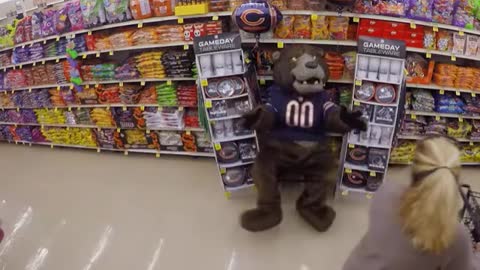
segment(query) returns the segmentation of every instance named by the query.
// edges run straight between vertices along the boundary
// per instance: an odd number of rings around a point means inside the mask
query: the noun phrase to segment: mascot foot
[[[336,212],[329,206],[325,205],[318,207],[299,207],[297,204],[297,209],[300,215],[311,225],[319,232],[324,232],[328,230],[332,224],[336,216]]]
[[[282,210],[279,208],[275,210],[269,210],[259,208],[253,209],[247,211],[242,214],[241,219],[241,226],[245,229],[249,231],[254,232],[263,231],[271,228],[277,225],[281,222],[282,218]]]

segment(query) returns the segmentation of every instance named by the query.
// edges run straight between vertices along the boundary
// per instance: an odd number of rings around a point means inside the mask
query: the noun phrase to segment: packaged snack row
[[[285,15],[274,30],[275,36],[276,38],[289,39],[295,38],[296,39],[330,40],[340,40],[355,39],[356,24],[349,24],[349,17],[343,17],[319,16],[313,21],[310,15]]]
[[[460,93],[456,94],[451,92],[441,93],[437,91],[424,90],[420,89],[415,89],[414,91],[407,91],[405,107],[416,111],[446,113],[464,115],[476,115],[480,114],[480,100],[477,96],[473,96],[469,93]]]
[[[197,106],[197,86],[193,83],[186,82],[177,84],[157,83],[153,83],[142,86],[138,84],[130,84],[126,83],[121,86],[117,84],[110,84],[80,87],[76,88],[64,87],[45,89],[36,89],[31,91],[3,92],[0,96],[0,108],[8,107],[31,108],[59,107],[79,105],[114,104],[118,104],[131,105],[135,104],[148,105],[156,104],[160,106],[170,106],[193,107]]]
[[[68,146],[79,146],[97,148],[123,150],[133,149],[160,150],[180,152],[190,152],[209,153],[214,152],[210,141],[206,132],[155,131],[145,132],[144,130],[134,129],[121,130],[109,129],[71,128],[36,127],[26,126],[0,125],[0,140],[29,142],[36,143],[50,143]]]

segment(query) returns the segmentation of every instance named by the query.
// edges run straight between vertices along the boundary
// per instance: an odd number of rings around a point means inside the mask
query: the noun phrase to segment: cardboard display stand
[[[364,120],[369,123],[366,131],[354,130],[348,133],[344,139],[340,159],[339,178],[337,184],[337,191],[344,195],[351,191],[365,193],[369,196],[383,183],[387,170],[392,144],[403,109],[405,90],[405,79],[404,70],[406,51],[406,47],[403,41],[367,37],[361,36],[358,42],[358,52],[356,62],[355,77],[352,95],[351,109],[355,111],[362,111]]]
[[[223,188],[228,193],[232,191],[254,186],[250,172],[250,168],[256,156],[258,149],[258,143],[255,131],[249,130],[243,127],[242,115],[250,111],[256,104],[251,91],[257,87],[251,83],[256,82],[255,73],[250,71],[244,63],[244,57],[239,33],[225,33],[223,34],[194,38],[194,47],[204,105],[215,152],[215,156]]]

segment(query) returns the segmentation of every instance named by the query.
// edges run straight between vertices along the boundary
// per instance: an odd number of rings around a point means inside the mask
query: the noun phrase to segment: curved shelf
[[[67,128],[78,128],[101,129],[108,129],[127,130],[132,129],[160,131],[193,131],[204,132],[205,130],[201,128],[190,128],[188,127],[180,129],[173,128],[169,128],[165,127],[166,128],[139,128],[135,127],[133,128],[111,127],[92,125],[83,125],[75,124],[77,125],[63,124],[51,124],[31,123],[27,123],[7,122],[0,122],[0,125],[26,126],[39,126],[42,128],[46,127]]]
[[[442,113],[432,112],[426,112],[410,110],[406,110],[405,112],[406,114],[422,116],[436,116],[448,118],[452,118],[473,119],[480,119],[480,115],[478,116],[467,115],[459,114]]]

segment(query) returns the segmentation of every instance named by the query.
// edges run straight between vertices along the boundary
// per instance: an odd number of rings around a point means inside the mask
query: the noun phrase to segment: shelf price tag
[[[345,168],[345,173],[349,174],[352,173],[352,169],[348,168]]]
[[[231,197],[231,193],[227,191],[226,190],[224,194],[227,199],[230,199]]]
[[[45,60],[42,60],[41,63],[43,66],[45,64]]]
[[[218,151],[222,149],[221,144],[217,143],[214,144],[214,149]]]
[[[114,55],[114,52],[113,51],[109,51],[109,55],[112,56]]]
[[[183,106],[179,106],[178,109],[178,111],[183,111],[184,109],[184,107]]]
[[[99,148],[97,148],[97,153],[100,153],[101,151],[101,149]]]
[[[260,85],[265,85],[266,83],[265,79],[260,79],[259,81]]]
[[[435,119],[438,121],[441,120],[441,117],[437,115],[436,117],[435,115]]]
[[[206,79],[202,79],[201,82],[201,86],[205,86],[204,87],[208,86],[208,80]]]
[[[376,172],[374,171],[370,171],[369,175],[370,173],[370,176],[375,177],[376,176]]]
[[[156,154],[156,158],[160,158],[160,154],[161,156],[160,152],[157,152]]]
[[[166,84],[167,82],[167,85],[172,85],[172,81],[171,80],[167,80]]]
[[[58,85],[56,89],[59,90],[60,90],[60,86]]]
[[[348,147],[352,149],[356,146],[353,144],[349,144]]]
[[[213,16],[212,17],[213,22],[214,21],[218,21],[219,20],[219,16],[215,15]]]
[[[471,93],[472,98],[473,97],[476,97],[476,93]]]
[[[137,25],[138,28],[142,28],[143,26],[143,22],[139,22]]]
[[[212,101],[210,100],[206,100],[205,103],[205,107],[208,108],[212,108]]]
[[[142,80],[140,83],[141,86],[145,86],[145,81]]]
[[[318,14],[311,14],[311,20],[314,21],[318,20]]]
[[[191,135],[191,131],[190,130],[186,130],[186,133],[187,135]]]
[[[221,175],[222,173],[222,175],[226,173],[226,169],[225,168],[221,168],[219,169],[220,173]]]
[[[372,193],[367,193],[366,196],[367,199],[372,199],[373,197]]]
[[[457,90],[456,93],[457,96],[460,96],[460,91]]]
[[[183,17],[179,17],[177,21],[178,21],[178,24],[183,24],[184,22],[184,21]]]
[[[56,39],[57,43],[60,39],[60,36],[57,36]]]
[[[74,85],[72,85],[74,84],[70,85],[70,88],[69,86],[70,90],[74,89]]]
[[[438,25],[434,24],[433,26],[433,30],[434,32],[438,32],[439,30]]]
[[[50,146],[52,150],[54,147],[54,145],[52,144]]]
[[[430,59],[432,55],[430,54],[432,53],[428,52],[426,54],[426,58]]]
[[[68,111],[71,112],[72,108],[70,107],[68,107]]]
[[[32,88],[29,88],[28,91],[30,94],[32,92]]]
[[[348,196],[349,193],[348,190],[343,190],[341,194],[343,195],[341,196]]]
[[[87,54],[83,54],[82,57],[82,59],[86,59],[87,58]]]
[[[19,69],[22,69],[23,67],[23,65],[21,63],[19,66]]]
[[[123,81],[120,81],[119,84],[120,87],[123,87],[124,83],[123,85]]]
[[[148,128],[146,131],[146,134],[149,134],[150,132],[150,130]]]
[[[35,63],[34,61],[33,66],[36,66],[36,62]]]
[[[87,35],[90,35],[88,36],[92,35],[92,31],[88,31]]]
[[[360,80],[356,80],[355,83],[356,86],[361,86],[362,85],[362,81]]]
[[[58,107],[54,107],[54,112],[57,112],[58,111]]]
[[[20,111],[19,107],[17,107],[16,110],[18,113]]]
[[[59,63],[60,59],[58,58],[54,61],[57,63]]]
[[[353,21],[354,23],[358,23],[360,20],[360,18],[358,17],[353,17]]]
[[[283,41],[279,41],[278,43],[277,41],[277,48],[281,49],[284,48],[284,42]]]
[[[187,44],[186,43],[183,47],[184,50],[188,50],[189,49],[189,45]]]
[[[415,114],[411,114],[411,119],[415,120],[417,118]]]
[[[360,102],[358,101],[354,101],[354,105],[356,106],[360,106]]]
[[[128,150],[125,150],[124,153],[125,156],[128,156]]]
[[[122,108],[123,111],[126,111],[127,109],[128,108],[124,105]]]
[[[459,122],[463,122],[463,118],[461,117],[458,118]]]
[[[44,39],[43,44],[46,44],[47,42],[47,40],[45,40]]]
[[[445,92],[444,89],[440,89],[439,92],[441,95],[444,95]]]
[[[100,52],[97,52],[96,55],[97,58],[101,57],[100,56]]]
[[[469,143],[470,146],[473,146],[474,144],[471,140]]]
[[[464,31],[459,31],[458,35],[459,33],[459,36],[464,36]]]
[[[141,111],[144,111],[145,110],[145,106],[141,105],[143,106],[140,106]]]
[[[118,128],[116,129],[117,133],[120,133],[122,131],[120,130],[122,129]]]
[[[452,61],[456,61],[456,56],[455,55],[451,55],[451,59]]]
[[[412,29],[416,29],[416,25],[415,22],[411,21],[413,22],[410,22],[410,28]]]

